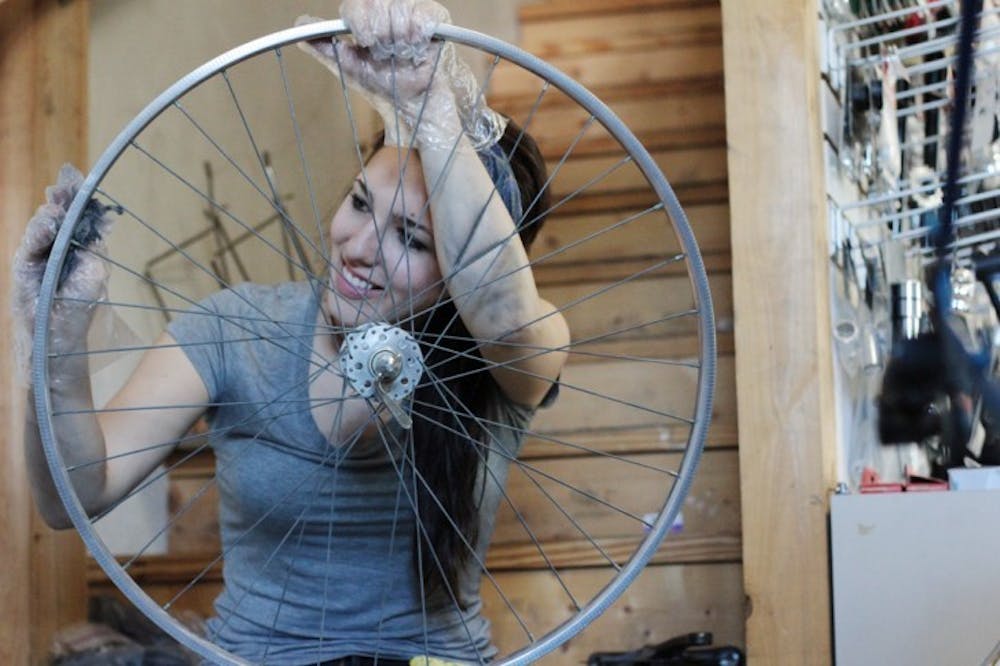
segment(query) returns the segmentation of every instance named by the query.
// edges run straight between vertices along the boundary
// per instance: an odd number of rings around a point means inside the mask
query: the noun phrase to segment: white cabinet
[[[981,664],[1000,640],[1000,491],[969,491],[851,495],[835,495],[831,502],[831,535],[835,653],[838,666],[895,665],[960,666]]]

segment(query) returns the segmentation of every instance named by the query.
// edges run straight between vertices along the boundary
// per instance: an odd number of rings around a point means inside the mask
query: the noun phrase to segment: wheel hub
[[[363,397],[370,398],[377,394],[381,397],[386,397],[399,403],[411,395],[423,373],[424,366],[422,353],[418,344],[412,336],[398,327],[383,323],[369,323],[357,328],[346,335],[340,350],[340,364],[345,377],[357,393]]]

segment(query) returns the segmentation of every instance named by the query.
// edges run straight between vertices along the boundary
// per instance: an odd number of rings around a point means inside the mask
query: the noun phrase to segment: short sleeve
[[[548,408],[552,407],[558,398],[560,390],[560,386],[561,374],[552,384],[543,398],[539,406],[541,408]]]
[[[491,444],[494,448],[498,446],[512,456],[517,455],[536,409],[513,401],[498,386],[494,386],[491,410],[491,418],[496,422],[490,429],[493,435]]]

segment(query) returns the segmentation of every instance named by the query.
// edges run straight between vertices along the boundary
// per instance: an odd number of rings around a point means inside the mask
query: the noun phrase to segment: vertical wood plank
[[[7,664],[28,664],[30,648],[25,638],[30,635],[30,619],[28,613],[31,595],[29,576],[31,557],[31,515],[29,490],[23,474],[24,460],[19,444],[21,423],[19,416],[23,407],[23,393],[15,384],[15,367],[12,347],[8,345],[0,361],[0,389],[3,393],[4,444],[0,496],[4,509],[0,514],[0,549],[7,561],[0,571],[0,662]],[[29,111],[21,107],[33,92],[30,78],[25,74],[32,66],[31,50],[22,46],[29,39],[23,35],[30,24],[30,2],[7,0],[0,7],[0,142],[3,146],[0,156],[0,224],[4,225],[0,238],[0,254],[9,261],[15,251],[19,230],[30,213],[27,195],[31,188],[32,173],[22,161],[30,158],[32,147]],[[11,330],[9,270],[0,273],[0,325],[5,332]]]
[[[0,200],[0,253],[9,267],[26,222],[43,196],[44,187],[53,181],[61,162],[72,161],[83,168],[86,162],[87,0],[8,0],[0,4],[0,140],[0,184],[4,193]],[[4,509],[0,514],[0,549],[6,560],[0,572],[0,664],[44,664],[54,630],[85,617],[86,599],[84,550],[75,532],[55,533],[44,525],[32,506],[21,445],[24,392],[16,378],[12,344],[0,361],[0,391],[3,395],[4,441],[1,490]],[[4,332],[12,330],[9,269],[0,273],[0,325]]]
[[[826,254],[826,228],[819,101],[820,82],[817,55],[817,3],[794,0],[722,0],[727,111],[736,361],[743,525],[744,586],[748,598],[747,643],[749,662],[772,664],[829,664],[831,653],[826,521],[828,491],[834,483],[833,451],[835,444]]]

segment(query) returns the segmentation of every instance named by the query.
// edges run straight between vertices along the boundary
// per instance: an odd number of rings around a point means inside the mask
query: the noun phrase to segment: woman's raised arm
[[[495,145],[505,125],[485,104],[471,71],[457,56],[453,44],[430,41],[437,24],[448,19],[447,10],[431,0],[344,0],[340,14],[351,29],[356,42],[313,43],[310,50],[338,75],[342,73],[351,85],[365,93],[384,119],[387,145],[416,146],[430,200],[436,256],[448,290],[470,334],[485,343],[479,351],[492,366],[492,375],[510,399],[525,405],[536,405],[543,399],[565,363],[569,333],[565,318],[549,303],[539,296],[524,246],[502,196],[494,192],[494,182],[481,161],[479,152],[490,151],[493,159],[505,160]],[[511,172],[508,187],[518,187]]]
[[[87,333],[96,305],[106,291],[107,271],[103,261],[88,248],[103,247],[102,238],[111,224],[105,210],[96,202],[90,202],[87,212],[95,215],[92,246],[76,249],[65,271],[49,316],[50,348],[49,387],[29,387],[25,421],[24,444],[33,493],[41,514],[51,527],[64,528],[72,526],[52,481],[42,447],[35,407],[35,391],[47,389],[52,405],[54,434],[79,499],[87,513],[93,515],[113,504],[141,481],[174,449],[171,443],[186,433],[209,399],[203,382],[182,350],[164,333],[154,349],[146,353],[124,387],[100,413],[94,409],[86,350]],[[54,238],[83,179],[79,172],[68,164],[61,170],[58,183],[46,191],[47,199],[29,222],[14,262],[14,314],[22,366],[27,366],[38,294]],[[153,405],[184,405],[175,409],[133,409]]]

